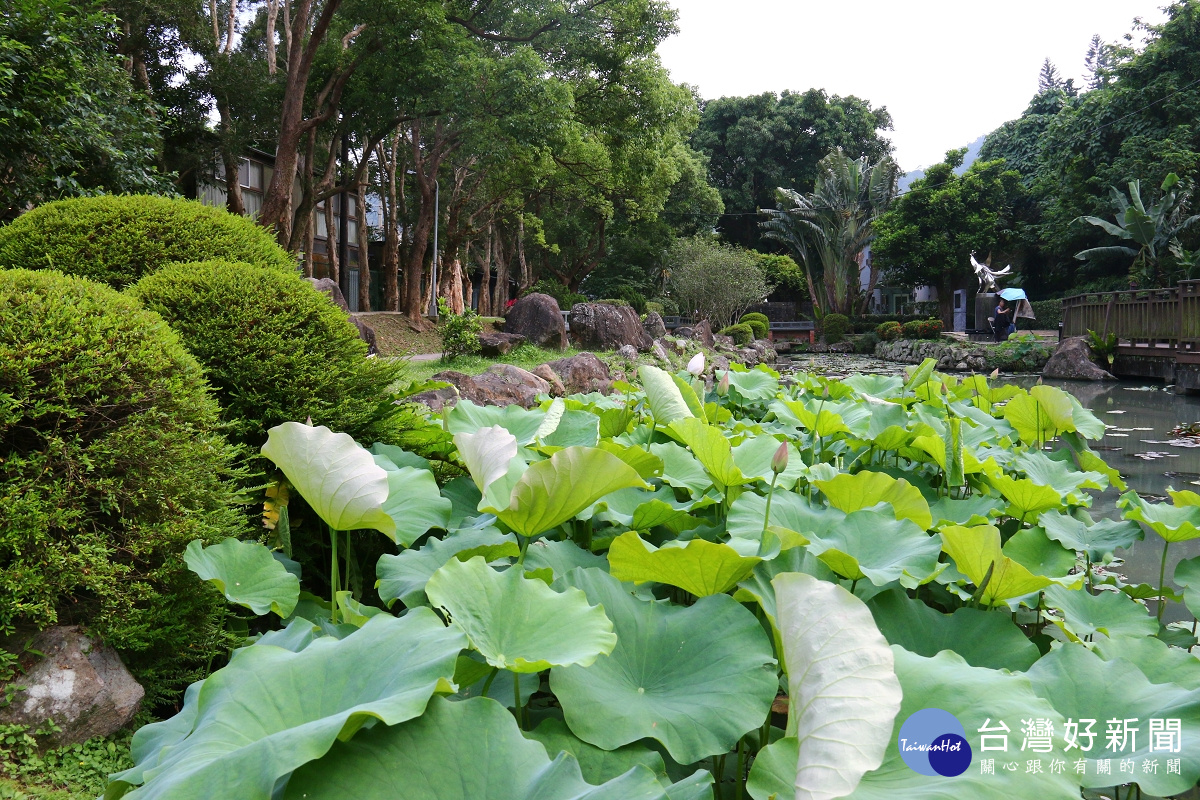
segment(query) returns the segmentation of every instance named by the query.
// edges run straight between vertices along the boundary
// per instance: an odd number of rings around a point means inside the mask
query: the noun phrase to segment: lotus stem
[[[779,473],[774,472],[766,503],[766,507],[764,517],[764,522],[762,532],[765,537],[769,525],[771,505]]]
[[[735,794],[736,800],[742,800],[744,788],[744,738],[738,740],[737,749],[737,772],[735,778]]]
[[[349,588],[351,585],[350,575],[351,571],[352,549],[352,544],[351,531],[346,530],[346,548],[343,558],[345,565],[345,579],[343,584]]]
[[[337,606],[337,594],[339,590],[339,576],[337,546],[338,532],[330,527],[329,529],[331,545],[330,597],[331,601],[331,623],[336,625],[338,621]]]
[[[481,694],[481,696],[486,697],[494,679],[498,672],[498,667],[493,667],[484,684]]]
[[[1161,624],[1162,619],[1166,604],[1165,589],[1165,571],[1169,547],[1169,542],[1164,540],[1164,546],[1163,553],[1160,564],[1159,591],[1159,601],[1156,620]]]
[[[514,696],[514,714],[517,719],[518,727],[523,729],[522,720],[522,712],[523,710],[521,701],[520,690],[519,674],[513,672]]]

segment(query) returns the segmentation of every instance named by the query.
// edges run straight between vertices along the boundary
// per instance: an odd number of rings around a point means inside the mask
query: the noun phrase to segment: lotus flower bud
[[[725,397],[728,393],[730,385],[729,371],[726,371],[716,387],[716,393],[721,397]]]
[[[828,400],[830,396],[829,389],[827,385],[823,389],[823,400]]]
[[[997,379],[999,377],[1000,371],[998,367],[990,374],[989,378],[993,380]]]
[[[788,447],[785,441],[778,448],[772,458],[771,467],[774,473],[778,474],[786,470],[788,462]]]
[[[704,372],[705,364],[705,358],[703,353],[698,353],[688,362],[686,370],[695,377],[699,376]]]
[[[941,384],[941,388],[940,390],[942,395],[945,396],[948,394],[948,389],[947,384],[943,381]]]

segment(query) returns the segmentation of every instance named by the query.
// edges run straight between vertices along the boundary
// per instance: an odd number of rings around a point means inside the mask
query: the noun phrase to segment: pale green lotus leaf
[[[1027,669],[1041,654],[1006,612],[961,607],[948,615],[907,596],[903,590],[894,588],[876,595],[867,602],[882,633],[891,645],[899,645],[915,654],[932,657],[942,650],[952,650],[973,666],[1020,671]]]
[[[1060,586],[1052,586],[1045,589],[1044,598],[1047,606],[1058,611],[1060,616],[1050,619],[1074,641],[1084,640],[1099,634],[1110,638],[1139,637],[1153,636],[1158,630],[1158,621],[1146,611],[1145,607],[1120,592],[1102,591],[1093,595],[1083,589],[1073,590]]]
[[[1012,465],[1024,472],[1028,478],[1038,484],[1052,486],[1070,505],[1089,504],[1091,499],[1081,489],[1093,489],[1102,491],[1108,487],[1108,478],[1100,472],[1081,472],[1073,470],[1069,465],[1040,451],[1032,451],[1019,454],[1012,460]],[[1063,449],[1062,454],[1069,457],[1069,452]]]
[[[431,576],[424,589],[430,603],[447,611],[452,621],[466,633],[471,645],[492,666],[517,672],[539,672],[552,666],[591,665],[600,656],[611,652],[616,642],[612,624],[600,607],[590,604],[581,590],[568,588],[558,593],[539,580],[527,578],[522,569],[509,569],[501,573],[489,567],[482,555],[464,561],[452,559]]]
[[[550,569],[555,579],[560,578],[575,568],[597,568],[607,571],[608,563],[605,557],[583,549],[571,541],[553,541],[539,539],[530,543],[526,555],[524,566],[526,570]]]
[[[1102,562],[1119,549],[1129,548],[1135,541],[1144,540],[1144,533],[1140,526],[1130,520],[1113,520],[1103,519],[1092,522],[1090,517],[1079,518],[1055,512],[1046,512],[1039,517],[1038,523],[1049,537],[1074,550],[1084,552],[1092,562]]]
[[[370,618],[388,614],[385,610],[360,603],[354,599],[350,591],[338,591],[335,598],[340,612],[339,618],[346,624],[359,628],[363,627]]]
[[[490,561],[506,557],[517,557],[521,553],[514,534],[502,534],[495,528],[487,527],[455,531],[442,538],[430,538],[419,549],[408,549],[397,555],[386,554],[380,557],[376,567],[377,581],[376,585],[380,599],[389,606],[398,599],[408,608],[428,604],[424,589],[430,577],[452,559],[466,560],[478,556]]]
[[[693,378],[691,383],[677,375],[669,374],[671,378],[692,415],[703,421],[707,421],[707,416],[698,393],[703,394],[703,382],[698,378]],[[697,357],[702,357],[699,353]]]
[[[664,471],[663,459],[641,447],[626,446],[610,441],[603,440],[598,444],[599,448],[613,454],[632,467],[644,479],[662,476]]]
[[[1073,395],[1067,394],[1072,406],[1072,421],[1076,432],[1085,438],[1099,440],[1105,435],[1105,424],[1091,410],[1087,409]]]
[[[1178,491],[1168,488],[1168,494],[1172,499],[1173,504],[1180,507],[1187,506],[1200,506],[1200,494],[1189,490]]]
[[[771,504],[769,532],[775,534],[776,540],[763,536],[764,519],[766,515],[766,497],[751,493],[744,493],[731,505],[726,525],[730,538],[728,544],[744,556],[774,557],[772,542],[780,548],[785,543],[788,547],[806,544],[811,536],[820,534],[845,521],[845,513],[837,509],[814,506],[798,494],[776,490]],[[785,542],[776,541],[785,537],[789,540]],[[792,532],[796,536],[787,536],[785,532]]]
[[[1114,638],[1100,637],[1091,645],[1094,651],[1106,660],[1121,658],[1136,665],[1152,684],[1171,684],[1190,690],[1200,688],[1200,659],[1194,653],[1179,647],[1170,646],[1157,637],[1122,637]]]
[[[486,494],[489,487],[508,473],[512,460],[517,457],[518,449],[517,439],[506,429],[498,425],[455,434],[454,441],[459,453],[459,457],[467,469],[481,494]]]
[[[989,478],[990,482],[1002,494],[1009,504],[1005,512],[1009,516],[1019,519],[1034,519],[1043,512],[1060,508],[1067,501],[1053,487],[1036,483],[1029,479],[1018,479],[1008,475],[998,475]]]
[[[1169,505],[1165,503],[1151,504],[1132,491],[1121,496],[1116,505],[1125,509],[1124,515],[1126,519],[1145,523],[1167,542],[1187,541],[1200,537],[1200,506],[1190,505]]]
[[[665,800],[665,793],[652,771],[640,765],[598,787],[584,781],[577,760],[567,753],[551,761],[544,746],[523,736],[512,714],[492,699],[476,698],[456,702],[435,698],[423,717],[395,727],[377,726],[333,747],[328,757],[297,771],[288,783],[284,800],[344,800],[349,786],[356,800],[498,800]]]
[[[599,426],[601,421],[598,416],[587,411],[575,410],[566,410],[553,432],[540,439],[544,445],[555,447],[563,447],[580,446],[593,447],[597,446],[600,436]]]
[[[1086,788],[1100,788],[1113,785],[1117,761],[1130,758],[1140,767],[1142,760],[1180,758],[1180,774],[1171,774],[1162,767],[1151,773],[1140,770],[1129,778],[1139,785],[1143,793],[1156,797],[1166,797],[1189,791],[1200,777],[1200,748],[1193,746],[1200,738],[1200,689],[1186,689],[1170,684],[1154,684],[1133,664],[1121,658],[1103,659],[1080,644],[1060,644],[1033,665],[1027,673],[1035,692],[1051,704],[1064,717],[1075,720],[1095,719],[1095,739],[1090,751],[1071,750],[1069,756],[1086,759],[1085,773],[1077,777]],[[1156,741],[1150,734],[1148,722],[1153,719],[1179,719],[1181,729],[1180,748],[1175,752],[1149,749]],[[1139,728],[1136,737],[1121,737],[1115,742],[1106,735],[1109,719],[1132,720],[1131,727]],[[1112,759],[1113,774],[1099,774],[1097,768],[1097,759]]]
[[[935,529],[945,524],[970,525],[983,525],[1000,512],[1004,505],[997,497],[975,494],[963,499],[953,499],[949,497],[941,497],[929,505]]]
[[[931,358],[925,358],[920,364],[908,370],[908,378],[902,388],[906,391],[913,391],[918,387],[925,385],[932,377],[938,360]]]
[[[894,670],[894,656],[865,604],[842,587],[801,573],[781,574],[774,579],[778,619],[788,670],[789,721],[787,734],[798,739],[798,764],[793,785],[796,796],[820,800],[832,800],[852,792],[865,773],[880,766],[888,743],[891,725],[901,705],[901,687]]]
[[[910,444],[914,437],[913,433],[900,426],[893,425],[885,428],[870,438],[877,449],[887,451],[898,450]]]
[[[673,442],[649,444],[650,453],[662,460],[663,465],[662,476],[664,482],[674,487],[687,489],[694,496],[698,496],[713,485],[713,480],[693,454],[683,447]]]
[[[369,450],[374,455],[384,456],[397,467],[403,467],[407,466],[422,469],[431,470],[432,466],[428,459],[396,446],[376,441]]]
[[[740,370],[733,367],[727,372],[722,372],[719,377],[713,376],[718,381],[728,375],[730,383],[730,391],[739,401],[747,402],[768,400],[776,396],[780,389],[779,374],[761,365],[752,369]]]
[[[941,543],[938,537],[929,535],[909,519],[896,519],[891,511],[870,509],[852,512],[841,523],[818,534],[810,534],[809,552],[817,556],[839,575],[853,581],[865,578],[877,587],[897,581],[911,589],[929,580],[939,569],[938,558],[941,552]]]
[[[933,522],[929,505],[917,488],[904,479],[897,479],[885,473],[864,470],[854,474],[841,474],[832,479],[815,482],[828,499],[831,505],[848,513],[872,507],[881,502],[886,502],[893,508],[897,519],[909,519],[923,530],[930,528]]]
[[[133,751],[142,756],[133,768],[113,776],[104,795],[107,800],[115,800],[138,787],[136,797],[207,800],[216,797],[270,800],[278,781],[304,765],[325,755],[338,739],[348,739],[369,720],[382,722],[379,729],[421,716],[434,692],[449,692],[456,658],[467,641],[459,629],[445,626],[431,610],[415,609],[404,617],[378,616],[342,640],[323,636],[296,653],[277,647],[258,645],[235,650],[228,665],[211,674],[193,695],[194,709],[180,712],[194,721],[187,731],[170,721],[144,726],[134,737]],[[148,750],[146,741],[164,744],[159,750]]]
[[[544,410],[545,415],[534,436],[534,440],[538,441],[551,434],[557,429],[562,419],[567,407],[565,401],[561,398],[554,398]]]
[[[448,529],[453,508],[453,502],[443,496],[431,471],[410,466],[396,467],[387,457],[376,455],[375,459],[377,464],[387,472],[389,494],[382,507],[395,523],[394,541],[409,547],[431,529]]]
[[[670,427],[671,432],[691,449],[692,453],[704,468],[718,488],[723,491],[725,487],[739,485],[746,482],[746,478],[734,462],[731,445],[720,429],[694,418],[688,418],[673,423]]]
[[[1200,616],[1200,556],[1189,559],[1180,560],[1176,565],[1173,575],[1174,582],[1179,586],[1184,588],[1184,600],[1189,610],[1195,617]]]
[[[689,765],[707,756],[727,753],[743,735],[762,726],[777,690],[777,674],[769,640],[753,614],[727,595],[705,596],[689,607],[637,599],[616,579],[597,569],[571,571],[563,582],[583,589],[591,602],[601,604],[613,622],[618,642],[612,653],[589,666],[551,669],[550,685],[564,712],[566,722],[576,736],[608,751],[648,737],[661,742],[676,762]]]
[[[502,427],[511,433],[519,445],[527,445],[533,442],[546,416],[546,412],[539,409],[527,410],[516,404],[504,406],[479,406],[466,399],[461,399],[447,414],[447,428],[451,434],[472,433],[484,428]]]
[[[625,487],[646,487],[645,483],[633,468],[614,455],[598,448],[569,447],[556,453],[547,460],[535,463],[527,468],[512,488],[508,505],[504,508],[493,506],[485,509],[494,513],[516,533],[529,537],[550,530],[569,520],[604,496]]]
[[[782,442],[772,436],[766,435],[750,436],[732,448],[732,454],[736,465],[745,477],[752,479],[757,478],[770,484],[774,476],[772,461]],[[777,488],[787,490],[794,486],[804,466],[795,445],[788,443],[788,468],[781,472],[776,482]]]
[[[740,582],[733,598],[744,603],[757,603],[770,624],[775,642],[775,652],[782,669],[786,673],[786,665],[783,655],[784,651],[777,619],[777,604],[773,579],[782,573],[802,572],[826,581],[836,581],[836,576],[829,567],[801,546],[783,551],[770,560],[765,560],[756,566],[751,574]]]
[[[1050,539],[1042,528],[1034,527],[1019,530],[1003,545],[1002,552],[1033,574],[1053,578],[1056,582],[1071,585],[1077,585],[1080,579],[1080,575],[1071,575],[1077,561],[1075,552]]]
[[[274,558],[268,548],[259,543],[228,538],[218,544],[204,547],[199,539],[191,541],[184,552],[184,560],[190,570],[202,579],[210,582],[231,602],[249,609],[260,616],[273,611],[282,618],[288,617],[295,607],[299,596],[299,579]]]
[[[374,529],[391,536],[395,534],[395,523],[382,507],[389,494],[387,475],[370,454],[345,433],[335,433],[323,426],[311,426],[294,422],[286,422],[269,430],[267,443],[262,446],[262,453],[280,469],[309,505],[329,527],[335,530]]]
[[[543,721],[535,729],[524,734],[528,738],[541,743],[553,758],[560,753],[567,753],[577,760],[584,780],[593,784],[601,784],[618,777],[639,765],[651,771],[661,783],[667,780],[667,772],[664,760],[658,752],[640,744],[631,744],[611,750],[601,749],[576,737],[562,720],[551,718]]]
[[[1071,396],[1056,387],[1038,385],[1031,388],[1028,394],[1018,394],[1008,401],[1004,410],[1004,417],[1017,431],[1022,440],[1027,443],[1043,442],[1065,432],[1073,432],[1077,430],[1075,422],[1076,407]],[[1085,424],[1089,432],[1094,432],[1091,427]]]
[[[677,421],[694,416],[670,373],[651,365],[643,365],[638,368],[638,372],[648,404],[656,424],[660,426],[668,426]]]
[[[854,389],[860,393],[882,398],[897,396],[903,391],[904,380],[897,376],[889,376],[874,374],[855,374],[842,379],[842,383]]]
[[[667,546],[657,548],[644,542],[634,530],[616,537],[610,546],[608,557],[610,567],[609,572],[618,580],[635,583],[654,582],[676,586],[698,597],[724,593],[734,587],[751,572],[762,559],[741,556],[730,546],[695,538],[682,546]]]
[[[694,503],[676,501],[673,490],[665,486],[653,491],[636,488],[621,489],[608,495],[596,504],[594,518],[615,523],[637,530],[647,530],[652,527],[686,519]]]
[[[1044,588],[1053,582],[1049,577],[1033,575],[1023,566],[1003,554],[1001,547],[999,530],[992,525],[974,527],[950,526],[941,530],[943,548],[953,559],[959,571],[978,588],[987,579],[980,600],[990,605],[999,605],[1011,598],[1017,598]]]
[[[699,769],[693,774],[666,787],[667,800],[714,800],[714,780],[712,774],[704,769]]]

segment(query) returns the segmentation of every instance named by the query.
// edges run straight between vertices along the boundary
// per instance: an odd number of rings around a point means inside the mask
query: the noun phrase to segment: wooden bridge
[[[1200,391],[1200,280],[1190,280],[1171,288],[1082,294],[1063,299],[1062,336],[1087,336],[1089,329],[1101,335],[1115,334],[1119,340],[1112,371],[1120,377],[1159,378],[1175,384],[1177,392]]]

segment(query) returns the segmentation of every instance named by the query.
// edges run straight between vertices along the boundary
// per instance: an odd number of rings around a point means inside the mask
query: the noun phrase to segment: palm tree
[[[861,292],[860,269],[864,251],[874,238],[873,223],[895,197],[898,168],[889,156],[873,164],[865,156],[852,160],[839,147],[819,162],[815,190],[806,195],[782,187],[777,189],[777,209],[759,209],[767,219],[759,224],[765,230],[764,237],[785,243],[805,268],[811,299],[818,316],[834,312],[849,315],[863,310],[875,285],[876,275],[873,269],[866,292]]]
[[[1200,215],[1186,216],[1189,193],[1180,186],[1180,178],[1174,173],[1169,173],[1161,186],[1162,197],[1147,209],[1140,193],[1140,180],[1129,182],[1129,197],[1111,186],[1111,196],[1115,212],[1116,224],[1094,216],[1085,216],[1077,218],[1100,227],[1112,235],[1139,245],[1139,250],[1125,244],[1092,248],[1077,253],[1075,258],[1088,261],[1109,256],[1131,257],[1130,278],[1147,288],[1167,285],[1173,276],[1167,273],[1161,259],[1169,252],[1178,264],[1186,269],[1192,267],[1196,254],[1189,254],[1183,248],[1178,237],[1199,219]]]

